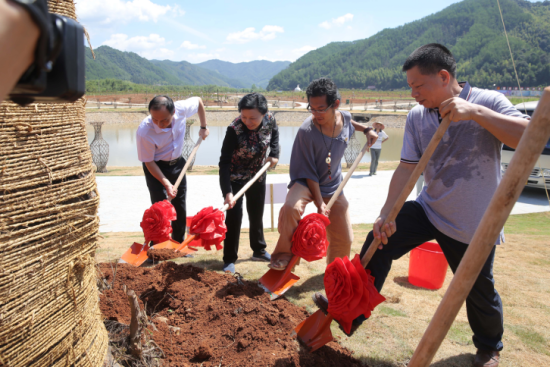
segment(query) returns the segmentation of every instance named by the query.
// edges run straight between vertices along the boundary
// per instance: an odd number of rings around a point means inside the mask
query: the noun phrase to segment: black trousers
[[[177,214],[177,219],[171,223],[173,231],[172,234],[172,239],[181,243],[184,239],[186,228],[186,176],[184,176],[177,190],[177,195],[171,202],[175,209]],[[155,178],[149,171],[143,162],[143,168],[145,175],[146,181],[150,194],[152,204],[168,199],[167,198],[166,190],[162,183]],[[180,157],[175,165],[170,165],[166,162],[162,161],[155,162],[168,180],[174,185],[186,162],[184,158]]]
[[[260,182],[256,181],[245,193],[247,204],[247,209],[250,225],[250,246],[255,254],[260,254],[264,252],[267,246],[264,238],[263,225],[263,216],[265,203],[266,183],[266,177]],[[238,258],[239,241],[243,212],[243,198],[241,197],[233,208],[227,211],[225,223],[227,227],[226,238],[224,242],[224,254],[223,259],[224,263],[234,263]],[[231,182],[232,190],[235,195],[246,183]]]
[[[469,245],[455,240],[441,233],[429,220],[420,204],[414,201],[410,201],[405,203],[396,219],[397,232],[390,237],[387,245],[381,250],[377,250],[366,268],[370,270],[375,279],[375,287],[381,291],[393,261],[398,259],[416,247],[428,241],[435,239],[439,244],[454,274]],[[501,299],[494,287],[493,268],[495,249],[494,247],[466,300],[467,318],[474,334],[473,341],[476,348],[498,351],[502,350],[503,320],[503,309]],[[361,251],[361,257],[366,252],[374,237],[372,231],[368,235]]]

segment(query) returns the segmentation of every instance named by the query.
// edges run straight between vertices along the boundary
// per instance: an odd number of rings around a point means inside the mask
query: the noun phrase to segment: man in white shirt
[[[194,97],[180,101],[173,102],[171,98],[165,95],[154,97],[149,104],[150,115],[141,122],[136,135],[138,154],[138,158],[143,164],[143,168],[152,203],[163,201],[168,197],[175,208],[178,218],[172,222],[172,238],[181,243],[184,239],[186,224],[186,206],[185,202],[186,190],[186,179],[185,175],[178,187],[173,187],[186,162],[182,155],[186,125],[186,119],[198,113],[200,124],[199,136],[204,139],[210,134],[206,124],[206,117],[204,105],[200,97]]]

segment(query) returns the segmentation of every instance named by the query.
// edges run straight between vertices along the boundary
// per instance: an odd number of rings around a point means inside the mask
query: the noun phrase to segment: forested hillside
[[[222,87],[239,88],[251,88],[252,84],[266,86],[270,78],[287,66],[289,62],[256,61],[248,63],[241,63],[235,64],[218,60],[206,61],[204,65],[194,64],[184,61],[176,62],[168,60],[148,60],[132,52],[123,52],[107,46],[102,46],[94,50],[97,59],[93,59],[91,51],[86,48],[86,77],[87,81],[110,79],[128,81],[139,84],[158,85],[190,85],[194,86],[215,85]]]
[[[495,84],[505,86],[516,85],[513,68],[496,0],[465,0],[429,16],[393,29],[386,29],[367,39],[351,42],[333,43],[306,54],[270,80],[268,90],[280,89],[289,90],[298,85],[307,86],[313,79],[323,76],[329,76],[335,80],[339,87],[364,89],[371,85],[379,89],[396,89],[407,87],[405,76],[401,68],[407,56],[419,46],[433,42],[442,43],[451,49],[458,62],[458,79],[467,80],[473,85],[481,87],[491,87]],[[522,0],[500,0],[511,45],[522,87],[550,85],[550,1],[535,3]]]
[[[211,60],[196,64],[197,66],[214,71],[228,78],[237,79],[245,84],[245,87],[248,88],[254,84],[259,87],[266,88],[271,78],[278,73],[287,67],[291,63],[288,61],[280,61],[274,62],[263,60],[252,61],[250,62],[235,63],[219,60]]]

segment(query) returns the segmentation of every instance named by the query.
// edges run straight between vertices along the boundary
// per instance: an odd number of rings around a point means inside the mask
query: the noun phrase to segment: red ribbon
[[[326,256],[329,243],[327,239],[326,231],[326,227],[330,224],[330,220],[325,216],[317,213],[313,213],[306,216],[300,220],[298,226],[295,231],[292,238],[292,247],[291,249],[293,254],[302,258],[309,262],[321,259]]]
[[[190,227],[190,233],[199,235],[203,246],[206,250],[210,250],[211,246],[215,246],[218,251],[224,247],[221,244],[224,240],[226,236],[227,228],[224,221],[225,220],[223,212],[217,209],[213,209],[213,207],[208,207],[203,209],[193,217]]]
[[[364,315],[367,319],[376,306],[385,301],[385,297],[379,294],[374,285],[374,277],[370,275],[370,271],[366,270],[362,267],[359,255],[356,254],[351,262],[347,256],[343,258],[336,258],[326,269],[324,279],[325,289],[329,303],[328,312],[341,324],[348,335],[351,331],[352,321],[359,316]]]
[[[144,213],[142,221],[140,225],[143,230],[146,243],[152,241],[156,244],[170,240],[170,235],[172,232],[171,221],[176,220],[177,216],[175,209],[171,203],[167,200],[162,201],[154,204],[148,209]]]

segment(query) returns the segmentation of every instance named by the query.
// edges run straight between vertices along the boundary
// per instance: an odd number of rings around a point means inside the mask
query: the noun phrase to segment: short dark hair
[[[264,116],[268,111],[268,104],[266,98],[262,94],[254,92],[246,95],[239,101],[238,106],[238,111],[240,112],[244,109],[250,110],[248,109],[257,109]]]
[[[456,62],[451,52],[445,46],[435,43],[431,43],[417,48],[406,60],[402,69],[405,73],[417,65],[422,75],[431,75],[439,73],[443,69],[449,72],[452,77],[456,79],[456,71],[457,67]]]
[[[309,102],[310,97],[315,97],[326,96],[328,106],[332,106],[336,101],[341,99],[341,96],[335,83],[331,79],[327,78],[319,78],[311,82],[307,88],[306,93]]]
[[[175,108],[173,100],[168,96],[166,95],[156,95],[150,102],[148,108],[149,112],[152,110],[157,111],[162,109],[162,107],[165,107],[167,111],[171,114],[174,114]]]

